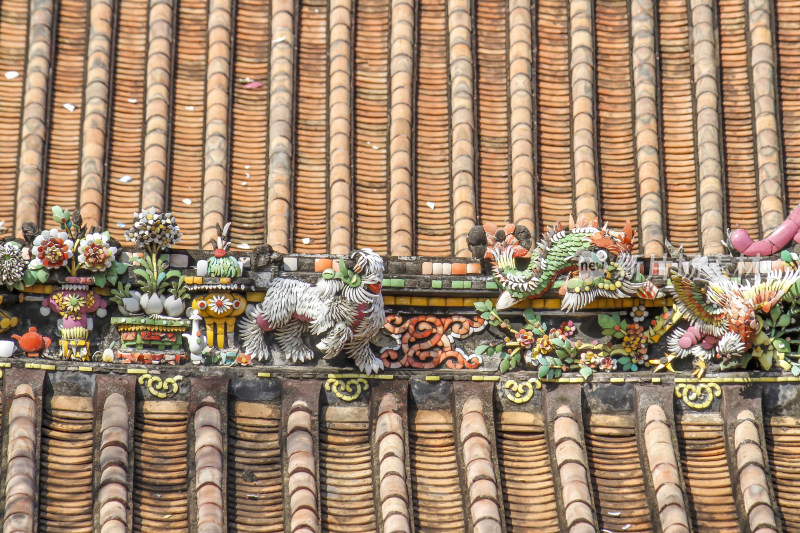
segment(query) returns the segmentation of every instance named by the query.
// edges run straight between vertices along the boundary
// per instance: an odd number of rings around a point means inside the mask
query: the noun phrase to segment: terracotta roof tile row
[[[695,161],[694,103],[687,3],[681,0],[665,0],[658,3],[657,9],[659,53],[660,53],[661,109],[663,156],[663,174],[665,194],[665,219],[667,223],[666,237],[672,242],[685,244],[687,252],[694,253],[700,249],[698,229],[699,212],[697,202],[697,173]]]
[[[152,158],[157,148],[144,149],[145,109],[151,112],[160,105],[155,102],[147,107],[145,96],[148,86],[146,73],[148,65],[147,41],[148,31],[148,5],[137,0],[123,0],[118,3],[117,24],[119,29],[116,44],[112,52],[114,64],[112,76],[113,83],[109,109],[107,178],[101,188],[105,198],[101,206],[106,212],[105,218],[108,229],[117,240],[124,239],[124,231],[130,225],[131,213],[142,202],[143,172],[142,153]],[[152,64],[157,60],[156,52],[166,39],[150,43]],[[154,18],[153,23],[157,23],[158,11],[154,9],[151,14]],[[156,72],[151,72],[149,80],[157,79]],[[148,201],[154,201],[151,195]]]
[[[332,0],[330,4],[328,43],[329,84],[328,89],[328,164],[327,173],[330,196],[328,210],[330,243],[329,248],[332,253],[345,254],[350,252],[353,231],[352,222],[353,203],[351,196],[352,184],[351,137],[353,128],[352,119],[352,61],[351,56],[352,0]]]
[[[235,18],[236,36],[234,40],[232,89],[230,152],[231,156],[228,217],[231,223],[230,238],[235,243],[249,242],[254,235],[264,236],[266,225],[266,200],[268,147],[270,24],[270,0],[241,0],[236,3]]]
[[[329,73],[326,67],[328,38],[328,3],[323,0],[305,0],[299,3],[298,39],[296,83],[297,99],[294,150],[295,166],[291,174],[295,189],[293,194],[287,187],[287,205],[294,206],[292,230],[294,237],[294,249],[300,252],[311,252],[329,248],[328,231],[329,204],[332,200],[328,186],[327,145],[326,133],[329,129],[328,114]],[[281,39],[277,34],[274,40]]]
[[[113,8],[110,0],[96,0],[90,3],[90,26],[87,50],[87,61],[84,98],[83,122],[80,169],[80,210],[91,220],[101,220],[104,200],[103,187],[107,128],[108,124],[110,68],[111,56],[111,42],[110,37],[113,33]]]
[[[6,132],[18,132],[20,128],[23,96],[23,86],[26,56],[28,12],[29,2],[25,0],[6,1],[0,7],[0,72],[6,73],[0,79],[0,92],[3,96],[0,111],[0,127]],[[19,136],[7,134],[0,137],[0,220],[4,221],[6,227],[13,226],[15,210],[19,147]]]
[[[597,136],[596,127],[597,113],[595,100],[597,87],[595,79],[596,68],[595,45],[596,29],[592,21],[593,5],[589,0],[573,0],[569,2],[571,108],[572,166],[574,209],[577,219],[593,220],[600,216],[600,201],[596,153]]]
[[[783,165],[788,203],[795,206],[800,200],[800,182],[797,178],[800,174],[800,142],[796,141],[800,128],[800,102],[796,97],[800,88],[800,50],[796,45],[800,31],[800,2],[793,0],[783,0],[774,3],[774,27],[775,53],[778,63],[777,75],[778,85],[777,90],[780,100],[776,105],[779,110],[783,139],[778,142],[782,144],[784,158]]]
[[[68,396],[54,396],[43,403],[41,448],[44,453],[39,466],[39,531],[55,531],[67,526],[76,533],[92,533],[92,511],[93,455],[94,449],[93,426],[94,413],[91,398]]]
[[[720,19],[720,63],[722,90],[721,95],[725,134],[724,152],[725,156],[725,172],[728,190],[728,216],[742,228],[753,234],[759,233],[761,217],[759,213],[756,176],[755,153],[753,139],[753,116],[751,107],[749,86],[748,51],[746,36],[745,0],[723,0],[718,3]]]
[[[29,24],[27,36],[27,57],[24,68],[24,90],[22,103],[17,170],[16,207],[14,211],[14,222],[15,233],[19,234],[23,221],[37,221],[40,217],[43,180],[42,170],[45,161],[48,115],[47,101],[49,97],[47,89],[50,84],[50,75],[52,64],[51,52],[53,47],[54,13],[54,0],[34,0],[29,3]],[[12,148],[8,153],[15,152]]]
[[[360,178],[353,181],[353,214],[352,228],[355,247],[359,248],[384,249],[389,239],[390,221],[387,212],[390,194],[388,173],[389,135],[389,111],[390,85],[388,77],[390,52],[391,0],[383,0],[379,2],[356,2],[352,19],[354,63],[353,68],[353,164],[351,173]]]
[[[758,388],[722,385],[722,398],[704,412],[691,411],[674,401],[672,386],[624,385],[625,389],[610,384],[547,386],[526,404],[509,400],[495,383],[374,380],[350,403],[322,390],[326,380],[195,376],[184,379],[174,397],[154,400],[136,377],[4,369],[3,430],[7,437],[3,451],[4,531],[204,531],[460,531],[720,531],[797,531],[794,485],[798,421],[793,404],[762,405]]]
[[[663,244],[665,235],[664,218],[664,207],[662,187],[659,129],[658,78],[656,63],[656,46],[655,39],[656,31],[655,12],[652,0],[632,0],[631,5],[631,65],[633,80],[635,157],[638,173],[638,192],[641,205],[640,222],[638,239],[644,244],[639,250],[648,255],[652,254],[659,255],[663,253]]]
[[[363,531],[377,531],[372,473],[373,469],[369,415],[367,406],[352,407],[336,406],[328,406],[322,409],[320,420],[319,445],[319,457],[321,504],[321,521],[323,529],[334,533],[345,533],[356,530]]]
[[[407,256],[414,254],[414,209],[413,166],[414,158],[412,136],[415,116],[413,112],[414,100],[413,84],[415,49],[415,3],[410,0],[392,0],[390,36],[391,41],[389,74],[390,78],[390,101],[389,148],[389,227],[390,231],[389,248],[396,255]]]
[[[690,531],[688,518],[685,506],[685,498],[674,443],[674,436],[663,408],[656,404],[651,404],[646,411],[643,444],[656,501],[658,514],[663,531],[670,533],[686,533]]]
[[[229,410],[228,430],[227,495],[228,527],[231,532],[274,533],[283,531],[283,504],[280,438],[280,408],[276,405],[235,400]]]
[[[457,256],[470,256],[466,240],[467,235],[474,225],[476,218],[476,199],[475,188],[477,181],[475,174],[476,139],[474,61],[473,54],[473,22],[472,3],[466,0],[446,0],[447,8],[447,17],[449,76],[450,138],[450,173],[452,192],[452,223],[451,232],[453,244],[451,252]]]
[[[598,173],[603,179],[597,195],[601,206],[614,205],[617,209],[604,211],[604,220],[609,223],[609,227],[624,227],[627,220],[637,220],[640,200],[638,196],[634,144],[634,94],[631,72],[632,54],[620,54],[619,50],[628,50],[632,47],[629,32],[631,24],[627,0],[601,0],[595,3],[594,14],[595,18],[596,62],[597,79],[596,98]],[[633,241],[635,246],[638,242],[638,234]]]
[[[39,433],[36,429],[36,401],[32,387],[27,384],[21,384],[16,388],[8,414],[8,442],[3,529],[3,533],[24,532],[34,532],[35,526],[34,508],[38,493],[37,486],[37,454]]]
[[[452,413],[448,410],[431,409],[412,412],[409,417],[409,442],[411,462],[411,478],[413,510],[416,530],[423,531],[434,528],[450,531],[465,531],[466,527],[464,504],[462,500],[459,468],[456,452],[456,446]]]
[[[421,0],[417,10],[405,0],[370,0],[361,3],[271,0],[186,0],[177,5],[171,0],[67,2],[55,14],[52,0],[8,1],[0,25],[0,76],[4,97],[0,125],[20,135],[3,137],[0,184],[15,200],[0,201],[0,219],[19,230],[23,221],[43,221],[51,205],[83,206],[86,222],[108,226],[118,238],[139,206],[174,211],[184,231],[183,246],[206,246],[216,224],[232,218],[233,245],[269,242],[281,251],[342,252],[359,245],[394,255],[463,255],[465,235],[475,222],[514,222],[539,227],[566,220],[573,211],[618,225],[630,218],[641,231],[641,251],[660,253],[664,237],[693,251],[717,252],[725,224],[765,233],[782,221],[787,205],[800,202],[796,104],[796,0],[779,0],[774,7],[762,0],[635,1],[564,2]]]
[[[782,158],[778,126],[777,92],[775,84],[775,59],[774,36],[771,26],[773,15],[773,3],[762,0],[749,0],[747,4],[750,36],[751,71],[753,110],[755,126],[756,155],[758,170],[759,196],[763,230],[767,234],[782,223],[786,195],[786,180],[781,168]]]
[[[209,14],[206,0],[186,0],[178,2],[175,26],[176,43],[175,47],[171,117],[169,128],[170,164],[167,209],[177,217],[183,233],[182,245],[197,248],[207,245],[200,240],[203,224],[204,194],[203,190],[205,163],[205,116],[209,110],[206,105],[206,73]]]
[[[592,487],[596,503],[599,528],[614,531],[652,531],[650,507],[646,493],[644,472],[641,466],[634,417],[630,415],[598,415],[590,415],[584,436],[589,466],[593,480]]]
[[[383,529],[387,533],[411,533],[411,525],[407,485],[406,434],[402,417],[398,411],[398,402],[393,393],[387,393],[380,402],[375,426],[374,445],[378,449],[379,487],[379,499]]]
[[[496,444],[505,511],[505,522],[509,531],[534,529],[541,532],[557,533],[560,529],[547,441],[541,415],[520,411],[504,411],[498,414],[496,429]]]
[[[536,174],[534,164],[534,107],[532,93],[534,87],[532,82],[533,64],[533,20],[530,0],[511,0],[508,4],[508,71],[509,75],[508,96],[510,108],[509,115],[509,136],[511,167],[511,184],[513,211],[510,219],[534,231],[538,226],[538,217],[536,211],[534,182]]]
[[[289,485],[288,494],[290,511],[289,530],[293,533],[308,533],[320,531],[320,525],[317,500],[317,462],[312,433],[312,416],[307,403],[301,400],[297,400],[292,404],[287,421],[286,450],[286,471]]]
[[[501,227],[513,219],[509,189],[513,187],[510,163],[509,142],[510,134],[509,97],[513,89],[509,85],[509,67],[512,60],[510,44],[510,7],[505,0],[479,0],[474,3],[475,50],[473,54],[475,62],[476,118],[476,189],[479,193],[476,199],[479,209],[478,217],[485,222],[492,222]],[[527,44],[517,45],[517,50],[528,55],[527,78],[522,71],[517,81],[528,96],[527,112],[518,110],[518,123],[525,117],[529,128],[531,123],[530,86],[530,9],[524,14],[517,12],[517,18],[527,16]],[[532,172],[530,167],[527,179],[517,179],[522,195],[528,195],[527,201],[530,209],[532,200],[530,196]],[[529,143],[531,134],[528,130],[527,135]]]
[[[134,442],[133,531],[170,530],[187,529],[189,524],[188,495],[188,401],[152,401],[148,400],[140,403],[136,408]]]
[[[710,528],[722,532],[734,532],[739,531],[738,517],[732,489],[728,462],[725,458],[725,444],[721,415],[700,413],[683,415],[676,428],[681,458],[681,468],[684,475],[688,499],[694,511],[691,516],[693,530]]]
[[[146,209],[155,208],[162,211],[167,208],[169,151],[171,139],[169,128],[171,121],[170,107],[171,101],[171,79],[173,72],[173,49],[171,37],[175,29],[173,0],[153,0],[149,6],[148,38],[145,47],[147,52],[146,73],[144,149],[141,194],[141,206]],[[130,156],[134,154],[132,140]]]
[[[567,67],[570,61],[568,3],[564,0],[542,0],[536,4],[534,19],[536,29],[534,39],[537,55],[535,59],[536,106],[537,110],[535,118],[537,156],[537,174],[540,181],[538,188],[538,204],[540,227],[549,226],[568,219],[570,214],[574,214],[572,176],[571,137],[570,86],[570,71]]]
[[[206,72],[206,89],[205,100],[206,104],[204,142],[205,149],[202,194],[202,227],[200,245],[217,239],[217,226],[222,227],[226,222],[227,207],[226,194],[229,180],[230,112],[232,41],[232,0],[211,0],[208,4],[207,34],[208,44]]]
[[[83,139],[76,133],[81,131],[82,115],[85,109],[83,102],[88,36],[86,31],[89,3],[82,0],[59,2],[54,34],[56,52],[52,62],[50,95],[51,103],[47,117],[46,157],[42,169],[44,183],[42,209],[49,214],[53,206],[58,205],[71,210],[78,206],[80,186],[80,158]]]
[[[203,400],[204,405],[195,411],[194,420],[195,443],[194,450],[194,464],[195,474],[194,487],[197,492],[197,516],[198,532],[207,533],[221,533],[224,529],[223,476],[223,442],[221,412],[211,397]]]
[[[269,89],[269,130],[268,134],[269,148],[268,162],[269,170],[267,185],[267,243],[280,243],[287,249],[290,241],[290,229],[291,206],[293,205],[291,183],[298,183],[299,176],[295,174],[292,164],[294,141],[294,96],[295,76],[299,80],[300,72],[295,73],[295,48],[298,44],[295,37],[295,2],[291,0],[271,0],[271,29],[269,33],[271,50]],[[306,52],[297,48],[298,63]]]
[[[705,254],[723,253],[722,240],[724,236],[724,192],[722,180],[722,165],[720,123],[719,110],[720,105],[719,84],[719,71],[716,58],[717,54],[716,29],[714,17],[714,3],[710,0],[689,0],[690,13],[695,109],[696,114],[695,125],[697,143],[696,148],[700,243]]]
[[[129,504],[128,481],[129,457],[128,449],[130,440],[129,429],[129,408],[124,397],[117,392],[108,396],[104,404],[101,419],[101,449],[98,467],[100,474],[100,487],[97,494],[98,524],[102,532],[119,533],[127,531],[129,522]]]
[[[738,483],[751,531],[762,533],[779,530],[772,506],[770,492],[766,474],[766,467],[761,446],[762,440],[756,422],[754,412],[744,409],[736,415],[736,424],[734,432],[734,443],[736,458],[736,464],[738,471]]]
[[[459,433],[463,456],[462,460],[469,494],[468,502],[470,513],[470,520],[473,532],[500,532],[502,528],[498,482],[495,472],[492,450],[491,439],[483,412],[484,408],[482,401],[477,396],[471,396],[463,403],[461,422]]]
[[[448,53],[447,14],[444,0],[421,0],[417,6],[417,52],[414,65],[416,85],[414,110],[410,110],[415,121],[413,126],[416,162],[412,162],[414,175],[414,202],[415,224],[413,235],[415,242],[415,253],[422,255],[450,254],[452,250],[451,240],[453,211],[449,149],[451,124],[448,81]]]
[[[770,479],[775,493],[775,499],[782,524],[787,531],[800,531],[800,503],[795,494],[799,474],[794,467],[800,459],[800,419],[788,416],[765,417],[764,424],[764,432],[766,436],[766,446],[768,454]]]

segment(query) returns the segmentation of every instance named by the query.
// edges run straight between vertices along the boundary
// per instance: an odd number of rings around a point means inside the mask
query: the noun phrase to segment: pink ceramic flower
[[[533,332],[529,330],[522,329],[516,333],[515,337],[517,342],[523,347],[529,347],[534,343],[535,339]]]

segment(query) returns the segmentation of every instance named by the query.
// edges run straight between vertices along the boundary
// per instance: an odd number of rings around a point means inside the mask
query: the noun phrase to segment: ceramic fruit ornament
[[[243,266],[242,261],[229,254],[230,243],[227,239],[231,224],[229,221],[224,227],[217,226],[218,236],[216,240],[212,240],[211,243],[215,248],[212,256],[207,260],[200,260],[197,264],[197,276],[204,277],[234,278],[242,276]]]

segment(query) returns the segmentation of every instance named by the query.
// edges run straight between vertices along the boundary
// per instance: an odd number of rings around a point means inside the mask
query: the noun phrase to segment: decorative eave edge
[[[668,245],[669,256],[640,258],[633,254],[633,231],[629,224],[620,232],[582,221],[548,229],[537,244],[522,226],[475,226],[467,239],[475,258],[381,257],[370,250],[357,250],[346,256],[277,254],[267,244],[245,253],[228,251],[227,226],[219,228],[213,251],[174,249],[181,234],[173,216],[149,211],[135,214],[134,225],[125,235],[139,248],[124,248],[105,232],[81,226],[80,214],[54,207],[54,219],[60,228],[42,231],[26,226],[26,242],[5,241],[0,259],[0,274],[6,287],[0,310],[0,357],[26,356],[105,364],[180,364],[190,361],[201,366],[237,366],[321,372],[347,372],[352,362],[362,374],[416,372],[445,376],[448,371],[499,374],[520,370],[533,371],[535,383],[599,379],[599,375],[622,371],[647,376],[653,371],[683,371],[692,360],[697,378],[709,370],[779,369],[800,377],[800,337],[793,321],[800,308],[800,259],[789,250],[766,258],[731,255],[689,258]],[[743,236],[731,233],[730,250],[740,250]],[[781,250],[773,242],[768,251]]]

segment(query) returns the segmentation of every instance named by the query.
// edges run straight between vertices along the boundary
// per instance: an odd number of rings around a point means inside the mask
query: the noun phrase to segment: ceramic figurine
[[[688,267],[683,271],[671,270],[668,291],[673,296],[675,310],[674,321],[683,316],[691,325],[686,329],[676,328],[667,339],[668,360],[693,356],[696,369],[695,376],[702,377],[708,361],[714,357],[722,360],[722,368],[737,366],[741,355],[752,349],[754,340],[761,329],[756,312],[768,313],[800,278],[800,270],[772,271],[765,282],[741,283],[730,278],[717,264],[707,264],[699,267]]]
[[[582,220],[576,223],[571,216],[569,225],[566,229],[560,224],[547,230],[534,248],[530,249],[532,241],[530,232],[526,227],[510,224],[499,230],[493,223],[473,227],[468,238],[470,248],[476,258],[490,259],[495,280],[504,291],[497,300],[496,308],[503,311],[524,299],[541,297],[558,281],[563,281],[558,293],[563,297],[561,310],[573,311],[583,308],[597,298],[627,298],[634,297],[653,299],[664,295],[638,271],[636,259],[632,254],[633,230],[629,221],[622,232],[610,230],[605,226],[599,227],[596,220],[590,224]]]
[[[195,309],[190,318],[192,322],[192,329],[191,334],[184,333],[183,336],[187,341],[191,358],[191,362],[195,364],[201,364],[204,359],[204,355],[208,349],[208,344],[206,336],[204,335],[202,326],[203,320]]]
[[[369,249],[352,252],[350,258],[354,264],[351,270],[342,259],[338,264],[338,270],[328,268],[316,285],[295,279],[279,278],[272,281],[262,302],[251,311],[243,322],[242,337],[245,352],[262,360],[269,357],[269,349],[262,332],[274,331],[276,339],[287,358],[293,362],[303,362],[313,359],[314,352],[302,342],[306,332],[323,337],[316,347],[329,359],[345,351],[361,371],[368,374],[375,373],[384,368],[383,362],[375,356],[369,346],[370,338],[382,328],[385,318],[381,287],[384,268],[383,259]]]

